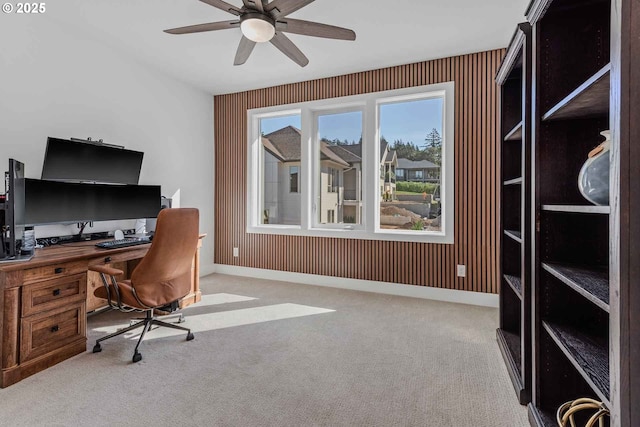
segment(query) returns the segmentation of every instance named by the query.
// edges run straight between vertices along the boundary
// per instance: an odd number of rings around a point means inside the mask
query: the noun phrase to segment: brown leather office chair
[[[143,329],[134,351],[133,362],[139,362],[143,356],[137,351],[147,331],[151,330],[152,324],[187,331],[187,342],[195,337],[188,328],[158,320],[154,315],[154,310],[160,310],[164,312],[171,312],[179,309],[179,301],[190,292],[193,256],[195,255],[199,236],[199,213],[197,209],[189,208],[163,209],[158,215],[156,229],[150,249],[132,273],[130,280],[119,280],[115,277],[125,274],[120,270],[102,265],[90,266],[90,270],[100,273],[104,286],[96,289],[94,293],[98,297],[107,299],[110,307],[126,312],[136,311],[147,313],[144,319],[126,328],[98,339],[93,349],[94,353],[102,351],[100,342],[135,329],[142,327]]]

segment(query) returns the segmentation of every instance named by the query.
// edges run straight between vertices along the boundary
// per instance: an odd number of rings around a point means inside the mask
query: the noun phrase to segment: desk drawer
[[[86,314],[84,301],[75,304],[21,319],[20,363],[21,363],[44,355],[84,337],[86,333]]]
[[[113,253],[106,251],[102,257],[93,258],[89,260],[89,265],[102,265],[134,260],[142,258],[145,256],[149,249],[148,247],[136,247],[135,249],[131,249],[125,252]]]
[[[22,317],[26,317],[36,313],[61,307],[77,301],[84,301],[86,297],[87,277],[87,273],[82,273],[48,280],[26,285],[22,289]]]
[[[76,262],[62,263],[27,269],[23,270],[23,283],[26,284],[37,282],[44,280],[76,274],[87,272],[87,261],[78,261]]]

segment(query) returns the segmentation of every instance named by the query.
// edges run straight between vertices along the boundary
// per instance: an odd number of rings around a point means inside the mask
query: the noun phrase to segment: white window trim
[[[319,152],[311,152],[311,162],[312,166],[311,170],[313,187],[312,192],[311,218],[309,218],[309,224],[312,224],[310,230],[364,230],[363,218],[360,224],[330,223],[321,223],[318,216],[320,207],[319,202],[321,190],[321,165]],[[311,144],[315,149],[315,144],[320,138],[318,126],[318,117],[324,115],[329,115],[354,112],[360,112],[362,116],[362,122],[361,126],[364,137],[365,119],[365,110],[366,102],[353,102],[336,104],[336,100],[341,98],[334,98],[329,106],[321,105],[310,108],[312,123],[312,135]],[[364,206],[365,202],[363,197],[360,203]]]
[[[379,240],[453,244],[455,236],[454,223],[455,205],[454,182],[455,114],[454,110],[455,90],[454,81],[437,84],[337,98],[248,110],[247,117],[248,125],[246,231],[251,233]],[[379,105],[388,103],[430,98],[428,97],[443,97],[443,119],[442,138],[443,142],[442,161],[444,172],[441,176],[440,190],[442,211],[442,232],[431,232],[379,229],[379,206],[381,197],[377,186],[379,171],[377,159],[379,151]],[[340,224],[341,228],[316,226],[315,214],[312,210],[318,177],[314,176],[318,165],[314,167],[313,143],[317,128],[315,115],[337,111],[351,111],[363,108],[363,170],[362,182],[376,185],[363,184],[362,206],[375,206],[374,210],[365,208],[361,225]],[[262,206],[263,184],[259,174],[261,161],[260,120],[264,118],[300,114],[302,131],[299,193],[301,197],[301,226],[262,224],[258,207]],[[373,125],[368,122],[372,117],[376,121]],[[375,144],[364,144],[373,140]]]

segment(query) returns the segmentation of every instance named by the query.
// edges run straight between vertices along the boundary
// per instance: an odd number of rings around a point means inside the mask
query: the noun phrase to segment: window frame
[[[247,163],[246,232],[250,233],[344,238],[453,244],[455,237],[455,189],[454,185],[455,175],[454,165],[455,147],[455,83],[451,81],[437,84],[314,101],[247,110]],[[440,232],[381,229],[379,224],[381,195],[378,188],[380,137],[380,105],[396,102],[403,102],[438,97],[443,98],[442,159],[440,179],[440,188],[442,212]],[[362,204],[363,210],[360,224],[319,224],[313,206],[319,187],[319,152],[314,154],[318,132],[317,116],[321,115],[353,111],[362,108]],[[301,202],[301,225],[261,224],[259,207],[262,202],[261,161],[260,119],[285,116],[294,114],[301,115],[301,159],[299,173],[299,191]],[[364,141],[374,141],[369,145]]]
[[[321,223],[320,216],[316,214],[327,207],[321,207],[318,201],[321,196],[321,166],[319,145],[321,138],[319,132],[319,116],[332,115],[347,113],[360,112],[362,121],[361,126],[364,142],[365,114],[366,103],[362,102],[349,102],[341,104],[336,104],[335,101],[328,105],[319,104],[310,109],[312,137],[310,141],[310,151],[312,167],[312,181],[313,183],[311,212],[312,216],[309,221],[312,230],[360,230],[364,229],[362,216],[360,224],[350,223]],[[364,193],[361,205],[364,207]],[[343,98],[334,98],[331,100],[338,100]],[[364,176],[362,175],[362,182],[364,182]],[[364,159],[363,157],[362,166],[364,166]],[[342,177],[342,183],[344,183],[344,177]],[[340,181],[339,174],[338,170],[338,178]]]
[[[254,192],[252,195],[247,194],[247,206],[246,213],[247,225],[252,224],[254,228],[270,229],[275,230],[280,229],[282,230],[293,229],[301,230],[305,218],[301,215],[301,225],[267,224],[262,224],[262,207],[264,204],[264,181],[261,179],[263,171],[261,165],[264,165],[264,150],[261,149],[261,133],[260,120],[265,119],[298,115],[302,116],[301,109],[290,106],[290,108],[275,109],[271,109],[253,117],[248,122],[248,132],[249,142],[247,156],[247,188]],[[301,201],[303,196],[302,191],[305,188],[302,175],[303,163],[302,158],[299,168],[299,186]],[[301,153],[301,158],[304,154],[305,153]]]

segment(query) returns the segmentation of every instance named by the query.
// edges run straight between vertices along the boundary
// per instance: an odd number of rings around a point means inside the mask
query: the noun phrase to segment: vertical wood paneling
[[[499,146],[497,142],[498,93],[494,78],[504,53],[503,49],[491,51],[261,89],[215,97],[215,263],[333,276],[493,293],[498,293],[497,267],[499,244],[498,232]],[[452,245],[310,237],[246,234],[246,219],[247,109],[257,108],[438,83],[455,81],[455,239]],[[456,278],[456,264],[466,264],[467,278]],[[232,247],[240,247],[240,258],[232,257]]]

